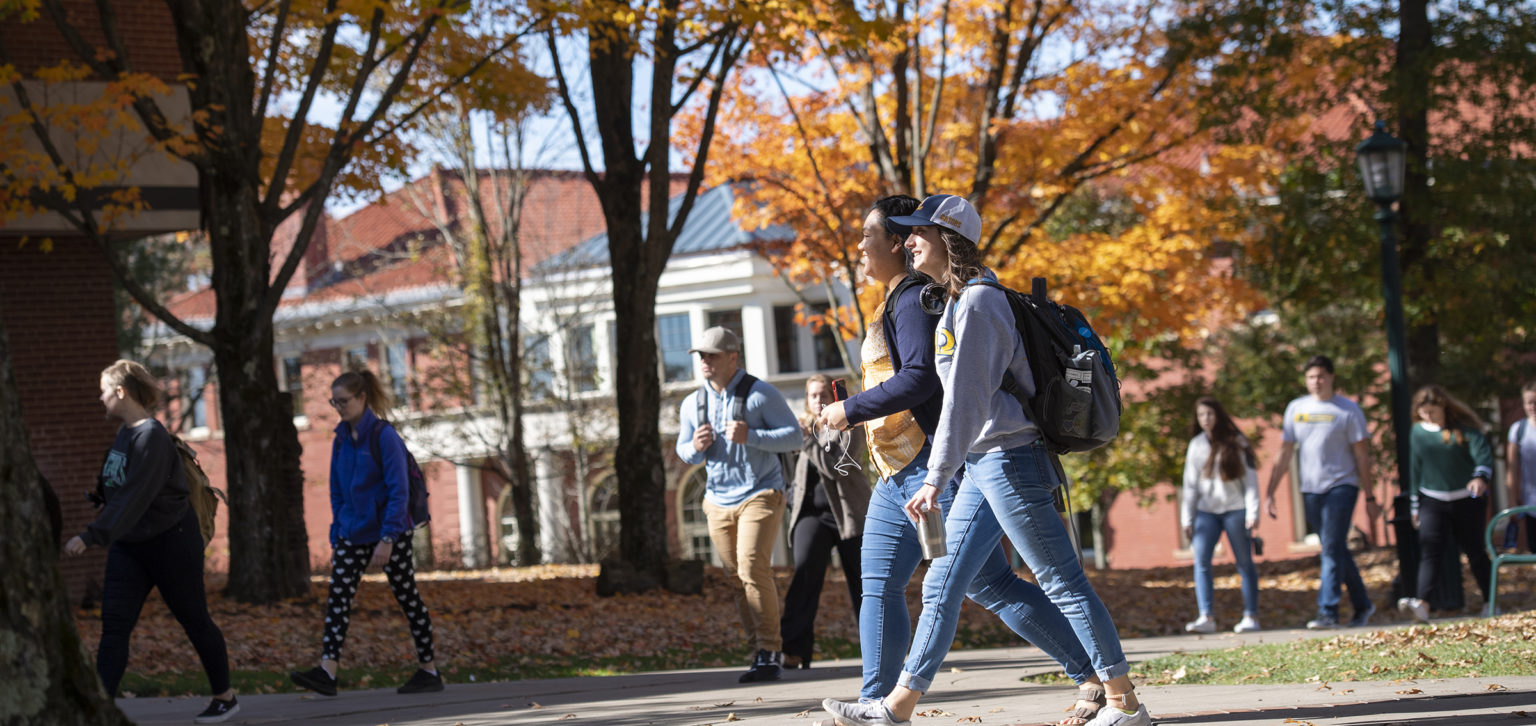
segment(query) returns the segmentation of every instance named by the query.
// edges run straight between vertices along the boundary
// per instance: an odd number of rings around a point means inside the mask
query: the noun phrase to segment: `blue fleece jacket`
[[[410,529],[408,510],[409,491],[406,447],[393,427],[378,419],[371,410],[365,410],[356,427],[357,436],[353,437],[353,427],[344,420],[335,428],[330,474],[330,490],[333,521],[330,531],[330,541],[333,547],[343,538],[354,544],[375,543],[386,537],[397,540]],[[374,461],[369,441],[375,426],[385,426],[379,434],[379,448],[382,462]]]
[[[897,300],[887,301],[889,315],[882,315],[882,325],[895,374],[888,380],[871,389],[849,397],[844,404],[844,413],[851,424],[859,424],[903,411],[911,411],[921,430],[932,439],[943,407],[943,392],[934,359],[934,334],[940,317],[923,312],[920,301],[922,285],[913,285],[905,289]]]

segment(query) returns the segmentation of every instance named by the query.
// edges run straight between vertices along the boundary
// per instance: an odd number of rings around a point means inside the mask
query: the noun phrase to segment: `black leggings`
[[[856,622],[862,597],[862,582],[860,572],[861,537],[840,540],[838,531],[830,516],[811,511],[794,523],[791,534],[795,569],[786,596],[781,622],[784,653],[809,660],[814,648],[814,627],[826,571],[830,563],[832,549],[836,548],[841,558]]]
[[[353,601],[361,579],[377,543],[354,544],[343,539],[334,550],[329,595],[326,607],[322,658],[338,662],[347,633]],[[383,568],[392,591],[406,617],[417,651],[421,664],[432,663],[434,656],[431,616],[419,596],[414,576],[411,541],[408,534],[394,544],[391,555]]]
[[[208,678],[213,696],[226,692],[230,686],[229,664],[224,636],[209,614],[203,576],[203,541],[195,513],[190,506],[182,520],[166,531],[143,542],[131,543],[119,541],[109,547],[104,582],[101,613],[102,631],[97,653],[97,670],[107,693],[115,698],[128,661],[130,638],[149,592],[156,589],[189,638]]]
[[[1459,547],[1466,554],[1469,566],[1486,602],[1489,594],[1490,562],[1484,548],[1485,500],[1481,498],[1466,498],[1448,502],[1421,495],[1419,499],[1419,534],[1421,549],[1418,579],[1418,597],[1426,601],[1439,583],[1443,551],[1448,547]]]

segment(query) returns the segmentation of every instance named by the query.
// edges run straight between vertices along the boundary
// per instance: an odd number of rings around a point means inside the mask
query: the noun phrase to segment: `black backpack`
[[[410,519],[410,527],[414,529],[430,521],[430,514],[427,504],[429,495],[424,476],[416,460],[407,447],[406,452],[406,464],[408,483],[408,515]],[[370,449],[375,461],[382,467],[382,458],[380,440],[382,430],[386,427],[393,428],[391,423],[380,421],[374,427],[369,439]]]
[[[731,420],[740,421],[745,421],[745,403],[752,387],[759,380],[749,373],[743,373],[742,377],[732,391]],[[697,423],[701,424],[709,421],[707,413],[709,390],[707,382],[700,390],[696,397],[697,409]]]
[[[1045,278],[1036,278],[1028,296],[990,280],[973,281],[1002,290],[1009,301],[1034,379],[1034,396],[1026,396],[1010,372],[1005,372],[1002,388],[1017,398],[1053,453],[1085,452],[1102,446],[1117,437],[1122,406],[1119,381],[1109,352],[1081,312],[1075,308],[1051,301],[1047,295]]]

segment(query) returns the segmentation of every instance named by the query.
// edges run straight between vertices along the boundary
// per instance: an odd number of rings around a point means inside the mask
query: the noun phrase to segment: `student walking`
[[[329,594],[324,615],[321,661],[318,667],[289,674],[293,683],[326,696],[337,695],[339,663],[350,623],[353,602],[366,568],[381,567],[404,615],[415,646],[418,662],[415,672],[396,692],[406,694],[442,691],[444,685],[435,663],[431,617],[417,590],[413,566],[406,448],[396,429],[378,414],[389,412],[392,402],[387,390],[371,370],[345,372],[333,381],[330,403],[340,415],[332,445],[330,488],[333,519],[329,534],[333,552]]]
[[[924,484],[933,437],[945,400],[933,356],[939,309],[927,310],[925,301],[942,303],[944,292],[927,275],[910,269],[904,242],[911,230],[890,220],[916,211],[919,200],[897,194],[877,201],[865,218],[860,246],[861,274],[886,285],[887,297],[876,314],[881,324],[871,326],[861,349],[865,391],[822,408],[822,424],[839,431],[858,424],[867,429],[871,459],[880,477],[870,502],[862,549],[863,601],[859,611],[863,681],[859,700],[876,704],[896,687],[912,630],[905,595],[908,582],[923,558],[916,529],[902,507]],[[964,594],[996,615],[1012,630],[1056,660],[1080,687],[1072,713],[1062,724],[1083,724],[1104,705],[1104,690],[1077,638],[1059,636],[1071,628],[1039,586],[1019,578],[1011,569],[1000,542],[1002,529],[985,505],[978,510],[972,536],[978,541],[990,540],[992,548]],[[942,489],[937,503],[948,512],[959,485],[952,477]]]
[[[100,398],[109,419],[121,423],[100,474],[98,492],[102,508],[96,519],[64,545],[64,554],[77,557],[93,545],[108,547],[101,605],[102,634],[97,653],[97,671],[109,696],[116,696],[129,659],[131,635],[150,591],[156,588],[192,644],[208,678],[214,700],[194,719],[196,723],[221,723],[241,710],[232,686],[225,638],[208,611],[204,581],[204,544],[198,519],[190,503],[188,482],[174,437],[150,414],[162,397],[157,381],[141,363],[120,359],[101,372]]]
[[[1521,395],[1524,417],[1510,426],[1507,438],[1508,444],[1506,452],[1506,480],[1510,496],[1510,506],[1536,505],[1536,379],[1523,385]],[[1527,552],[1536,553],[1536,516],[1526,515],[1509,519],[1505,547],[1511,549],[1518,548],[1518,535],[1521,522],[1525,524]]]
[[[1258,618],[1258,577],[1253,561],[1251,534],[1258,526],[1259,500],[1255,455],[1249,443],[1219,402],[1213,397],[1203,397],[1196,404],[1195,434],[1187,447],[1180,512],[1182,528],[1194,551],[1194,575],[1199,617],[1186,625],[1186,631],[1196,633],[1214,633],[1218,627],[1213,612],[1213,587],[1212,560],[1215,547],[1224,531],[1242,579],[1243,617],[1233,630],[1238,633],[1261,630]]]
[[[1279,458],[1272,469],[1265,497],[1270,517],[1279,518],[1275,492],[1286,473],[1295,478],[1303,497],[1306,520],[1319,537],[1321,566],[1317,616],[1306,624],[1309,629],[1319,630],[1340,628],[1340,587],[1347,588],[1354,614],[1347,624],[1352,628],[1366,625],[1375,610],[1346,541],[1360,491],[1365,490],[1368,505],[1377,503],[1373,491],[1374,475],[1369,436],[1363,412],[1356,403],[1336,393],[1333,362],[1327,356],[1317,355],[1305,362],[1304,373],[1308,395],[1293,399],[1286,408],[1283,419],[1283,443]],[[1298,456],[1300,471],[1291,471],[1293,453]]]
[[[770,384],[751,377],[740,366],[740,340],[728,327],[708,328],[690,352],[699,354],[699,366],[707,385],[683,399],[679,413],[679,433],[674,451],[686,465],[706,465],[706,487],[703,506],[712,544],[732,585],[745,634],[756,652],[749,670],[738,678],[741,683],[778,680],[784,663],[780,603],[770,560],[784,514],[784,478],[778,455],[798,450],[803,442],[800,426],[781,393]]]
[[[1075,638],[1088,654],[1106,690],[1108,703],[1088,723],[1092,726],[1151,726],[1148,711],[1136,698],[1113,620],[1086,578],[1063,522],[1053,507],[1052,490],[1060,483],[1035,425],[1016,398],[1001,387],[1008,372],[1029,395],[1033,380],[1005,293],[992,287],[973,283],[996,278],[981,265],[977,244],[982,220],[968,201],[956,195],[929,196],[912,215],[890,220],[914,228],[906,243],[915,269],[932,277],[948,294],[935,334],[936,365],[945,395],[923,485],[903,506],[911,520],[920,521],[932,512],[946,483],[964,466],[964,477],[945,520],[949,554],[933,562],[923,583],[923,610],[897,687],[881,701],[850,703],[827,699],[822,706],[845,726],[907,724],[952,644],[964,594],[996,545],[996,530],[985,525],[994,516],[1038,580],[1044,592],[1069,626],[1051,634],[1059,642]]]
[[[1420,556],[1416,597],[1400,598],[1398,608],[1420,622],[1429,622],[1428,599],[1440,582],[1442,556],[1446,548],[1459,547],[1464,553],[1486,603],[1489,599],[1490,561],[1484,549],[1485,499],[1493,473],[1492,449],[1482,431],[1482,423],[1471,408],[1436,384],[1420,388],[1413,397],[1413,409],[1419,421],[1411,430],[1411,501],[1414,521],[1419,530]]]
[[[820,425],[817,418],[824,406],[835,401],[830,378],[817,373],[806,380],[805,410],[800,422],[805,442],[800,451],[787,493],[794,572],[786,595],[781,624],[786,668],[809,668],[813,657],[816,615],[827,569],[834,549],[839,554],[856,619],[861,602],[860,557],[863,524],[870,497],[870,487],[859,461],[865,448],[863,432],[857,428],[844,434]]]

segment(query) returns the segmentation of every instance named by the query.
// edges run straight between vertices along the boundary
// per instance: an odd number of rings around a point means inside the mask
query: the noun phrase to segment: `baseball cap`
[[[709,353],[740,352],[740,341],[736,334],[729,329],[721,326],[717,326],[704,330],[700,340],[694,347],[689,349],[690,353]]]
[[[941,226],[955,231],[974,243],[978,242],[981,231],[981,220],[975,208],[964,198],[956,195],[941,194],[927,197],[911,215],[888,218],[890,222],[911,227],[930,226]]]

